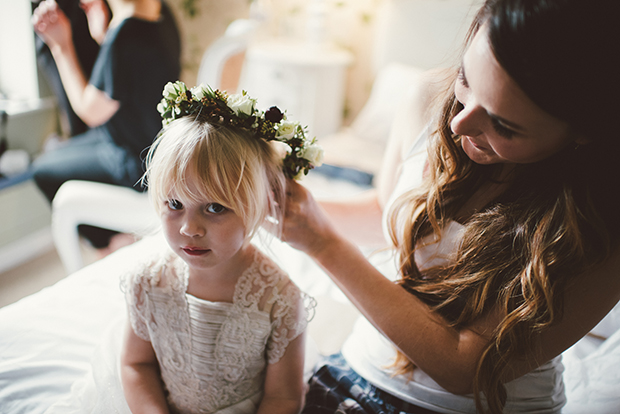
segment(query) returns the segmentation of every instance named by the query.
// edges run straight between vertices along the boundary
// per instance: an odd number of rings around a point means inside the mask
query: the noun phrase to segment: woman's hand
[[[80,6],[84,11],[87,18],[90,35],[97,43],[101,45],[105,38],[111,17],[108,9],[103,0],[95,0],[83,1],[80,2]]]
[[[286,206],[282,231],[281,239],[289,244],[293,247],[306,253],[311,257],[315,257],[320,251],[326,247],[330,239],[334,238],[337,235],[335,230],[323,209],[306,188],[291,179],[288,179],[286,191]]]
[[[32,22],[34,28],[36,32],[43,40],[47,44],[51,50],[58,48],[63,49],[72,44],[72,32],[69,20],[54,0],[45,0],[40,3],[33,13]]]

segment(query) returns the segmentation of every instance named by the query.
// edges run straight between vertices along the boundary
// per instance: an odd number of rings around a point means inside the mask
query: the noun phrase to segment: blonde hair
[[[252,237],[268,218],[279,229],[285,198],[285,179],[281,169],[281,162],[274,148],[264,140],[251,137],[243,131],[209,123],[206,119],[199,115],[195,117],[185,117],[177,119],[164,127],[148,152],[146,159],[146,171],[144,178],[152,201],[157,212],[160,213],[162,207],[172,191],[181,196],[197,201],[206,199],[224,206],[242,218],[248,237]],[[202,185],[193,192],[187,181],[190,177]]]

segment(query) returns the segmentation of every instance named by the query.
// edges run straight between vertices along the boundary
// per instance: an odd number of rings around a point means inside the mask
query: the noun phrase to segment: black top
[[[90,79],[90,83],[120,103],[120,108],[108,121],[99,127],[119,146],[139,158],[142,151],[150,145],[161,128],[161,118],[155,107],[161,99],[164,85],[168,82],[175,82],[180,76],[180,37],[172,14],[166,4],[162,2],[161,18],[155,22],[147,21],[136,18],[128,18],[109,30],[102,45]]]

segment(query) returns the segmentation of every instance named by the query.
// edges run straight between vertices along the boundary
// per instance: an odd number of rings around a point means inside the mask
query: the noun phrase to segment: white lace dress
[[[163,257],[144,265],[124,278],[123,283],[132,328],[138,336],[151,342],[158,359],[170,409],[175,413],[251,414],[255,412],[261,400],[266,366],[277,361],[284,355],[287,345],[305,329],[314,301],[298,289],[281,269],[257,250],[253,264],[238,278],[232,303],[206,301],[187,294],[188,273],[186,264],[171,252]],[[118,373],[118,355],[110,359],[110,349],[120,350],[120,341],[108,335],[113,343],[102,346],[107,350],[94,358],[93,371],[89,381],[83,381],[72,388],[73,401],[60,403],[47,413],[130,413],[125,401]]]

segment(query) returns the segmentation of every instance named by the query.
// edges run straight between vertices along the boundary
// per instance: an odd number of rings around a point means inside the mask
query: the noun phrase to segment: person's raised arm
[[[476,364],[488,340],[480,328],[477,333],[471,330],[458,331],[450,327],[419,300],[383,276],[365,257],[359,249],[339,233],[326,216],[323,209],[303,186],[289,179],[286,216],[284,222],[283,239],[293,247],[305,252],[320,265],[368,320],[418,366],[448,391],[459,393],[470,392]]]
[[[125,331],[125,335],[121,360],[121,379],[126,400],[133,414],[168,414],[169,410],[165,396],[158,363],[155,353],[150,342],[144,340],[137,336],[128,321]]]
[[[370,322],[416,365],[447,390],[457,394],[470,393],[477,364],[502,316],[499,311],[493,311],[466,327],[458,330],[451,327],[420,300],[386,278],[367,260],[359,249],[340,234],[308,191],[296,182],[289,180],[287,190],[287,210],[284,222],[283,239],[295,248],[305,252],[323,268],[352,302]],[[566,292],[563,318],[543,333],[532,338],[535,344],[534,353],[510,365],[510,373],[503,380],[508,381],[523,375],[561,353],[589,332],[613,307],[620,298],[620,280],[617,276],[620,266],[620,247],[606,261],[576,278],[575,282]]]
[[[89,83],[80,65],[72,39],[72,34],[69,20],[62,10],[58,6],[54,0],[44,0],[34,11],[32,21],[35,31],[50,48],[59,72],[62,83],[74,111],[88,126],[93,127],[103,124],[115,114],[120,106],[119,102],[111,98],[106,94]]]

